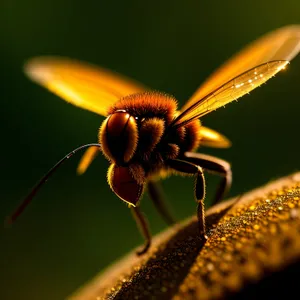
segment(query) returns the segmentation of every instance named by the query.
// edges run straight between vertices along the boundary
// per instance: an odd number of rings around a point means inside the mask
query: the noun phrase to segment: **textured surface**
[[[198,238],[196,221],[194,217],[186,223],[175,227],[157,237],[151,250],[147,255],[139,258],[133,253],[117,263],[76,294],[72,299],[171,299],[214,299],[233,295],[237,296],[242,295],[246,291],[249,296],[253,290],[253,285],[262,283],[272,275],[281,273],[300,260],[300,174],[298,173],[275,182],[244,195],[237,201],[231,200],[209,210],[207,214],[208,239],[205,244]]]

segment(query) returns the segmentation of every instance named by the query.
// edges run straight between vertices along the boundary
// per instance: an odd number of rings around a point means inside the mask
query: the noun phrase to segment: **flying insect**
[[[214,202],[220,201],[231,186],[232,178],[230,164],[224,160],[195,152],[201,146],[228,148],[231,142],[223,135],[202,125],[199,118],[243,96],[264,83],[284,68],[300,51],[300,25],[291,25],[276,30],[260,38],[249,45],[213,73],[196,91],[181,109],[177,109],[177,101],[173,96],[152,90],[141,84],[105,69],[67,58],[57,57],[39,57],[29,60],[25,66],[25,73],[35,82],[45,87],[71,104],[90,111],[105,117],[98,134],[98,143],[84,145],[70,152],[49,171],[37,184],[30,193],[10,217],[8,221],[13,222],[22,212],[39,189],[61,164],[79,150],[86,149],[77,169],[79,174],[83,174],[94,159],[101,151],[110,163],[107,175],[109,185],[113,192],[129,206],[137,222],[146,241],[139,254],[145,253],[151,245],[151,236],[147,222],[138,205],[146,188],[158,211],[167,222],[171,224],[175,221],[167,210],[161,193],[157,186],[157,180],[173,173],[195,176],[195,195],[200,238],[206,239],[204,203],[205,195],[205,182],[204,171],[212,172],[222,177]]]

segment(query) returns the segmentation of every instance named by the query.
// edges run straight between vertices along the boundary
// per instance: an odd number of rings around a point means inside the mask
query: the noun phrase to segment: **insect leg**
[[[167,162],[168,166],[177,171],[182,173],[189,174],[195,174],[196,176],[195,189],[195,197],[198,204],[197,209],[197,213],[199,228],[200,237],[202,238],[206,238],[205,213],[204,203],[205,193],[205,180],[202,168],[199,166],[193,163],[182,160],[174,159],[172,160],[168,160]]]
[[[232,175],[231,168],[229,163],[221,159],[211,156],[204,154],[189,152],[184,153],[184,158],[188,161],[201,166],[201,167],[209,172],[222,176],[222,179],[218,188],[215,196],[213,200],[212,205],[213,205],[220,201],[223,197],[229,190],[231,186],[232,180]]]
[[[147,184],[148,190],[149,195],[155,206],[157,210],[160,214],[167,224],[171,225],[175,223],[176,223],[176,221],[172,214],[171,214],[169,209],[165,200],[165,196],[159,183],[151,180],[149,180]]]
[[[139,207],[131,207],[131,211],[142,234],[146,241],[144,246],[141,250],[137,251],[137,255],[141,255],[147,252],[151,244],[151,235],[147,221],[145,217],[141,211]]]

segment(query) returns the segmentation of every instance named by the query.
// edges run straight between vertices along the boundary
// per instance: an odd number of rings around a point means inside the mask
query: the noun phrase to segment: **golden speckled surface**
[[[117,263],[77,293],[72,299],[182,299],[217,299],[236,294],[242,290],[248,285],[260,281],[268,275],[281,270],[300,259],[300,174],[295,174],[244,195],[239,199],[226,202],[215,208],[210,209],[207,214],[208,239],[205,244],[198,238],[196,218],[192,218],[182,225],[178,225],[157,237],[151,250],[147,255],[139,258],[133,253]]]

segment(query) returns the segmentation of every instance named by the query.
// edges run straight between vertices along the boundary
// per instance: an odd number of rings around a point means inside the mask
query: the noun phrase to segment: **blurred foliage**
[[[172,93],[182,104],[212,71],[243,46],[266,32],[288,24],[299,23],[300,2],[296,0],[234,1],[148,1],[64,1],[2,0],[0,4],[1,72],[1,168],[0,209],[2,218],[9,213],[40,176],[65,154],[80,144],[96,141],[98,128],[103,118],[67,104],[45,90],[29,82],[22,73],[22,65],[27,58],[43,54],[63,55],[95,63],[132,77],[155,89]],[[108,164],[103,157],[99,157],[83,177],[77,177],[75,171],[79,156],[67,162],[43,188],[27,211],[10,230],[0,230],[1,258],[0,299],[48,299],[62,299],[106,266],[142,241],[127,207],[110,191],[106,181],[106,172]],[[238,104],[234,103],[207,116],[203,121],[205,125],[221,131],[233,141],[233,149],[223,150],[202,149],[205,152],[222,157],[232,163],[234,180],[231,196],[259,185],[269,180],[295,171],[299,166],[297,159],[299,150],[298,123],[300,104],[298,100],[300,58],[296,58],[287,70],[265,85],[242,99]],[[162,182],[178,219],[182,219],[195,212],[191,179],[176,177]],[[141,204],[149,219],[154,234],[165,227],[146,195]],[[208,204],[218,180],[208,175]],[[191,199],[186,203],[182,202],[183,194]]]

